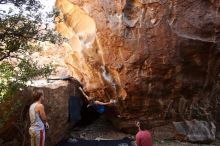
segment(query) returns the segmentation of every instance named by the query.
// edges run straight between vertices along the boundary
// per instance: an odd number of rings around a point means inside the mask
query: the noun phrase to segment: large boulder
[[[48,118],[48,122],[50,126],[50,129],[46,131],[46,145],[50,145],[53,146],[61,140],[66,136],[68,136],[68,133],[72,127],[76,123],[73,121],[69,122],[69,99],[72,95],[72,97],[81,97],[81,95],[78,91],[79,83],[73,80],[71,81],[55,81],[47,83],[42,86],[36,87],[29,87],[15,96],[10,98],[11,108],[14,102],[19,100],[22,104],[14,111],[9,110],[5,104],[0,108],[4,108],[5,112],[11,112],[6,122],[0,130],[0,138],[5,141],[13,139],[17,139],[16,146],[23,143],[28,145],[30,138],[28,133],[28,129],[30,125],[30,122],[28,112],[29,106],[31,103],[31,97],[34,90],[40,89],[44,91],[45,99],[44,103],[45,109],[46,114]],[[5,114],[3,113],[1,111],[0,114]]]
[[[167,123],[171,121],[188,119],[215,120],[219,123],[219,94],[220,88],[219,84],[220,52],[219,54],[220,24],[219,1],[209,0],[198,0],[194,1],[188,0],[122,0],[118,1],[106,0],[96,0],[92,1],[84,0],[56,0],[56,7],[61,11],[61,15],[56,20],[63,19],[60,23],[56,25],[56,29],[70,41],[64,47],[69,48],[68,57],[66,63],[71,72],[72,76],[82,82],[86,91],[92,96],[98,96],[100,100],[107,101],[111,98],[117,99],[118,103],[109,113],[109,119],[120,129],[127,131],[132,130],[134,121],[140,118],[144,119],[149,126],[159,126]]]
[[[56,81],[43,87],[39,87],[44,91],[46,101],[45,104],[45,110],[47,115],[50,128],[46,133],[46,144],[52,146],[59,142],[61,140],[66,136],[68,136],[69,133],[72,127],[77,121],[70,121],[69,118],[69,98],[71,97],[75,98],[83,96],[79,92],[78,88],[80,85],[77,81],[73,80],[69,81]]]

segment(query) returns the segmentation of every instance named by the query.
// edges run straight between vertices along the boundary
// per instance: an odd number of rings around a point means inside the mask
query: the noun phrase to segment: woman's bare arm
[[[43,104],[38,104],[36,107],[36,112],[38,112],[40,116],[41,120],[42,120],[46,127],[46,129],[49,129],[49,125],[47,121],[47,117],[45,112]]]
[[[37,107],[40,117],[45,124],[47,122],[47,118],[44,108],[43,104],[38,104]]]

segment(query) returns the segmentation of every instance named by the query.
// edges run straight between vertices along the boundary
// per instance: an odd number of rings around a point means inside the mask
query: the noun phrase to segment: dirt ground
[[[87,126],[77,127],[74,128],[71,132],[71,137],[77,138],[81,138],[89,140],[96,139],[96,140],[113,139],[122,139],[126,137],[134,139],[134,135],[127,134],[119,131],[112,126],[110,122],[105,119],[104,117],[101,117],[95,121],[91,124]],[[208,144],[194,144],[183,142],[182,142],[175,140],[171,140],[170,138],[172,137],[173,133],[169,126],[164,126],[162,130],[161,131],[161,126],[160,128],[156,128],[152,130],[151,131],[153,138],[153,140],[154,146],[220,146],[220,145],[219,141],[214,144],[206,145]]]

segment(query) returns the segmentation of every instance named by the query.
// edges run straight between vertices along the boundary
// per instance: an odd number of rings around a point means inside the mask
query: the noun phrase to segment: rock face
[[[92,96],[96,96],[105,101],[111,98],[117,99],[118,103],[109,114],[109,119],[119,128],[126,131],[130,131],[133,126],[133,121],[140,118],[144,119],[149,126],[156,126],[166,124],[167,122],[186,119],[198,119],[212,121],[219,124],[220,98],[219,72],[220,62],[220,9],[219,11],[220,1],[216,0],[149,0],[95,0],[91,1],[85,0],[56,0],[56,6],[61,12],[61,16],[55,19],[64,19],[61,23],[57,24],[57,30],[69,40],[65,47],[69,48],[69,56],[65,61],[71,71],[73,76],[83,83],[85,90]]]
[[[195,120],[191,120],[193,121],[175,122],[173,124],[176,130],[176,138],[180,140],[187,140],[187,141],[195,143],[195,142],[202,143],[208,143],[216,140],[215,139],[216,128],[213,122],[201,121]]]

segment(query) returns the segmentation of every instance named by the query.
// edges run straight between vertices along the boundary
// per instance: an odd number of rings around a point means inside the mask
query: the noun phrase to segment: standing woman
[[[45,126],[47,130],[48,128],[49,130],[49,125],[47,121],[47,119],[44,108],[43,102],[45,98],[44,99],[44,94],[42,90],[38,90],[33,93],[33,102],[30,107],[29,112],[30,119],[31,125],[29,129],[29,133],[31,137],[31,146],[44,146],[45,142]]]

